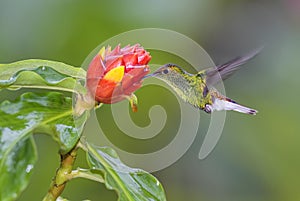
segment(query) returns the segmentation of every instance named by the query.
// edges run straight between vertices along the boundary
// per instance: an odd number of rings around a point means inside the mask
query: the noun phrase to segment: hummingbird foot
[[[207,113],[210,114],[213,110],[213,109],[212,105],[206,104],[203,110]]]

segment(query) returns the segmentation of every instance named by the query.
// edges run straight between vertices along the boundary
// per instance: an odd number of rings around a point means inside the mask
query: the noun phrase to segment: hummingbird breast
[[[169,77],[169,78],[167,82],[173,89],[177,94],[179,96],[186,102],[187,102],[195,107],[200,109],[204,109],[206,104],[212,104],[211,96],[206,85],[204,80],[200,77],[196,75],[192,75],[186,74],[182,76],[183,75],[178,75],[174,75]]]

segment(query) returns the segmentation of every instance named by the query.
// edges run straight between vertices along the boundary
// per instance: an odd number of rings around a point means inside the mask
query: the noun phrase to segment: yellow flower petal
[[[103,78],[103,79],[112,81],[117,83],[122,81],[122,80],[124,76],[125,68],[124,66],[119,66],[115,68],[114,68],[108,72],[107,72]]]
[[[105,47],[102,47],[99,52],[98,55],[100,55],[102,59],[103,60],[104,60],[105,54]]]

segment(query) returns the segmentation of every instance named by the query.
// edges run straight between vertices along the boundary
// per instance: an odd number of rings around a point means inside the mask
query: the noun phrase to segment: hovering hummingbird
[[[187,72],[177,65],[175,64],[166,64],[158,69],[153,73],[144,77],[155,77],[162,80],[170,86],[182,99],[195,107],[205,111],[205,112],[210,113],[214,111],[229,110],[237,111],[243,113],[249,114],[256,115],[257,111],[253,109],[243,106],[239,104],[235,101],[223,95],[212,86],[219,82],[226,79],[231,75],[237,70],[246,62],[254,57],[259,53],[262,48],[260,48],[252,52],[247,55],[233,59],[228,62],[218,66],[209,68],[201,71],[195,74],[191,74]]]

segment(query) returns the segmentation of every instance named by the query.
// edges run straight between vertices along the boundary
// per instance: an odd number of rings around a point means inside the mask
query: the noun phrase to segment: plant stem
[[[78,148],[77,144],[71,151],[66,154],[60,154],[61,158],[60,167],[57,169],[55,177],[53,179],[47,194],[46,195],[43,199],[43,201],[54,201],[60,196],[63,191],[68,180],[70,180],[69,174],[70,175],[71,174],[73,167],[74,162],[76,158]]]
[[[92,173],[86,170],[81,169],[75,170],[73,170],[73,166],[77,155],[77,152],[78,148],[82,148],[85,152],[88,149],[86,148],[81,141],[85,139],[81,139],[81,140],[78,141],[76,145],[71,151],[66,154],[60,154],[61,158],[60,167],[57,169],[56,174],[53,179],[51,183],[50,187],[47,193],[43,199],[43,201],[56,201],[57,199],[62,193],[68,181],[74,178],[85,178],[99,182],[104,182],[104,181],[103,177],[99,175],[95,175]],[[75,107],[75,111],[77,111],[76,115],[80,115],[87,109],[91,109],[92,104],[95,108],[95,109],[99,108],[103,105],[102,103],[97,106],[95,106],[95,102],[90,100],[90,99],[87,95],[87,98],[83,99],[82,98],[82,97],[78,100]],[[80,102],[79,104],[77,103]]]

